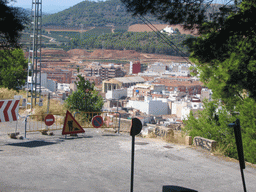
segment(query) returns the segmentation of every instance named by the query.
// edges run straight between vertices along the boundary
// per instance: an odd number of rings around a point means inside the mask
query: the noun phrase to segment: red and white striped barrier
[[[17,121],[18,117],[19,105],[19,101],[21,100],[0,100],[0,122],[6,122]]]

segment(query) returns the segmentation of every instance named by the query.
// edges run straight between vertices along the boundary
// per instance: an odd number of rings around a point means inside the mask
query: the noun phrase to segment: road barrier
[[[61,113],[59,114],[52,114],[54,117],[54,122],[51,126],[47,126],[48,122],[52,119],[48,119],[45,117],[49,114],[35,115],[27,115],[25,118],[25,139],[26,137],[26,133],[29,132],[39,132],[48,131],[59,130],[63,129],[64,120],[65,120],[66,113]],[[102,126],[99,128],[111,128],[116,129],[118,134],[120,131],[120,116],[121,116],[119,112],[75,112],[74,117],[79,124],[80,124],[82,128],[95,128],[92,124],[92,118],[97,115],[102,116],[103,122]]]
[[[17,121],[18,117],[19,105],[20,100],[0,100],[0,122],[8,122]]]
[[[92,118],[96,116],[101,116],[103,119],[103,125],[99,127],[102,128],[110,128],[117,129],[117,133],[121,132],[120,131],[120,122],[121,116],[119,112],[76,112],[74,115],[75,118],[78,123],[84,128],[95,128],[92,123]]]
[[[47,126],[45,122],[46,120],[46,116],[49,114],[37,115],[27,115],[25,118],[25,139],[26,137],[26,133],[29,132],[41,132],[46,130],[51,131],[56,130],[60,130],[63,128],[63,124],[65,116],[65,113],[62,113],[58,114],[53,114],[54,118],[54,122],[51,126]]]

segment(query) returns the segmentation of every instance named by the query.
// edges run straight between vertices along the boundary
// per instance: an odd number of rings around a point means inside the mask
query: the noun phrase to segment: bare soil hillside
[[[72,62],[76,63],[82,60],[99,60],[97,59],[104,60],[120,60],[135,61],[140,60],[142,64],[143,63],[164,62],[186,62],[185,58],[167,55],[153,54],[141,53],[131,50],[96,50],[92,52],[89,52],[83,49],[73,49],[68,51],[60,50],[46,49],[42,49],[42,56],[47,58],[48,59],[68,59]]]
[[[184,30],[182,25],[178,24],[176,25],[160,24],[153,24],[153,28],[152,25],[150,28],[148,25],[144,24],[134,24],[136,25],[131,25],[128,30],[128,31],[133,32],[150,32],[154,31],[152,29],[160,31],[161,30],[165,28],[166,26],[173,27],[173,29],[177,29],[176,28],[180,31],[181,34],[186,34],[195,35],[197,34],[197,30],[196,30],[193,32],[192,32],[188,30]]]
[[[85,50],[74,49],[76,50],[71,50],[68,52],[71,57],[74,56],[78,56],[78,58],[78,59],[82,59],[86,57],[88,59],[100,59],[119,60],[131,60],[131,61],[135,60],[139,60],[143,63],[158,62],[172,62],[170,61],[177,62],[185,62],[185,58],[167,55],[153,54],[141,53],[131,50],[96,50],[91,53],[87,52],[87,54]],[[81,52],[80,56],[77,55]]]

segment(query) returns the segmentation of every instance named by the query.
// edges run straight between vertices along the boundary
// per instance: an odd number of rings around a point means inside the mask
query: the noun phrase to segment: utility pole
[[[28,65],[27,82],[27,108],[29,108],[28,105],[30,105],[30,109],[31,109],[36,105],[37,105],[41,97],[41,51],[42,21],[42,0],[32,0],[31,18],[31,44],[29,50],[29,61]],[[29,99],[30,97],[30,101],[29,103]]]

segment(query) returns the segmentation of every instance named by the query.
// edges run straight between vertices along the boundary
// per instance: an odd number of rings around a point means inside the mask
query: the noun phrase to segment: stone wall
[[[168,142],[176,143],[181,144],[192,144],[186,142],[186,135],[182,134],[181,130],[173,130],[172,128],[168,128],[164,126],[160,126],[153,124],[146,124],[149,126],[153,127],[153,131],[151,132],[151,136],[159,138],[164,140]]]
[[[203,149],[207,149],[208,151],[212,151],[216,150],[217,142],[213,140],[208,139],[201,137],[197,136],[195,137],[194,137],[193,141],[193,145],[197,146],[201,146]]]
[[[190,136],[185,135],[181,130],[175,130],[171,128],[168,128],[164,126],[160,126],[155,124],[147,124],[148,127],[152,127],[148,132],[148,133],[147,137],[158,138],[159,138],[168,142],[176,143],[180,144],[191,145],[192,143],[192,137]],[[205,149],[209,151],[213,151],[216,149],[217,143],[216,141],[197,136],[193,138],[193,145],[203,147],[201,148]],[[120,124],[120,132],[130,132],[131,124],[131,119],[122,119],[121,117]]]

